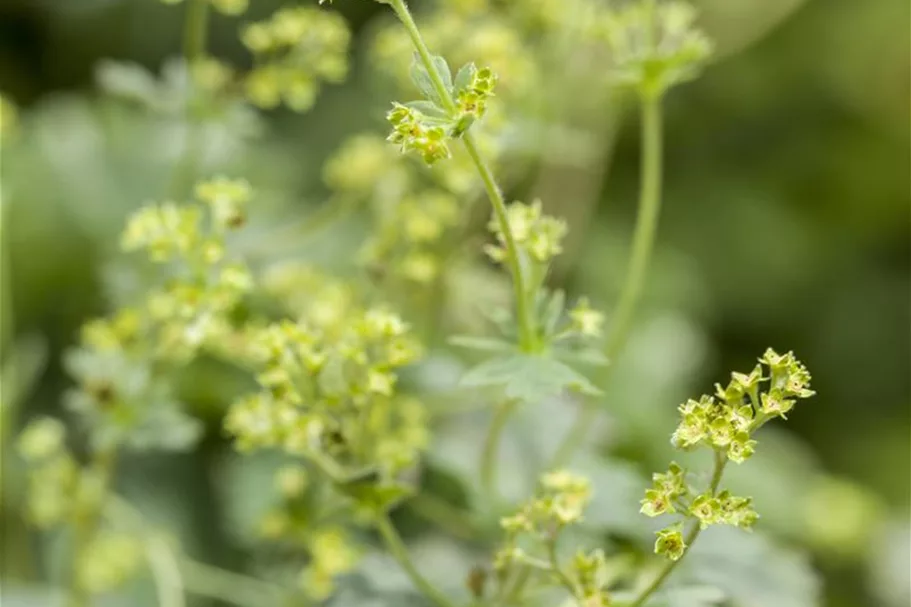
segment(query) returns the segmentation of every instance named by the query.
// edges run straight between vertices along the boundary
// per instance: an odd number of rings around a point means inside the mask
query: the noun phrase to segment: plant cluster
[[[492,208],[486,243],[468,254],[506,269],[513,289],[509,307],[489,312],[496,336],[461,335],[450,340],[485,357],[462,376],[463,387],[484,388],[497,404],[482,451],[479,476],[492,510],[501,511],[494,472],[501,433],[515,411],[566,391],[591,400],[602,394],[584,370],[620,355],[648,266],[660,201],[660,101],[669,88],[698,74],[711,49],[687,4],[641,0],[616,10],[588,0],[515,3],[490,0],[461,0],[436,7],[420,30],[404,0],[379,0],[391,9],[403,27],[379,32],[375,51],[393,74],[410,55],[409,76],[421,100],[393,104],[386,117],[392,129],[385,142],[375,134],[354,136],[324,165],[324,181],[332,192],[327,215],[312,220],[319,228],[361,205],[371,210],[374,226],[358,257],[383,289],[364,288],[300,262],[254,267],[232,251],[234,234],[245,225],[254,190],[246,180],[217,177],[199,182],[191,195],[146,205],[129,218],[120,243],[125,252],[143,252],[155,269],[157,283],[108,317],[88,322],[66,364],[77,384],[68,401],[89,435],[85,463],[67,449],[64,425],[52,419],[36,420],[20,436],[20,454],[29,466],[29,512],[40,526],[67,525],[73,530],[71,606],[80,607],[137,573],[143,551],[157,554],[157,545],[143,533],[125,532],[112,522],[125,510],[114,492],[114,465],[120,450],[152,447],[187,449],[200,438],[201,426],[179,403],[169,372],[200,357],[214,356],[247,372],[256,387],[237,396],[224,415],[224,430],[241,454],[272,449],[293,462],[275,472],[276,501],[260,521],[259,538],[293,554],[299,566],[296,587],[282,591],[314,603],[331,599],[339,577],[353,572],[375,533],[427,600],[442,607],[459,604],[420,573],[390,518],[390,510],[414,495],[432,427],[426,405],[407,380],[407,370],[422,358],[424,346],[390,280],[401,279],[432,292],[440,287],[469,223],[469,201],[483,190]],[[562,592],[578,607],[644,606],[704,529],[720,523],[750,530],[759,519],[750,501],[720,488],[726,463],[744,463],[756,450],[755,434],[768,420],[788,414],[798,399],[810,396],[808,371],[791,355],[768,350],[749,374],[733,373],[730,384],[680,406],[681,421],[671,440],[679,450],[708,449],[715,461],[708,485],[676,463],[655,476],[640,505],[645,516],[674,515],[681,519],[658,532],[653,551],[667,559],[651,582],[642,573],[616,569],[606,547],[580,547],[568,560],[563,551],[598,486],[563,467],[584,438],[596,409],[585,407],[533,496],[500,521],[504,538],[492,562],[493,587],[480,572],[468,584],[478,606],[528,605],[533,592]],[[522,51],[536,35],[576,34],[579,44],[608,55],[610,83],[635,90],[643,110],[643,185],[628,277],[605,343],[606,315],[583,296],[568,304],[564,293],[547,286],[569,228],[565,220],[545,213],[544,202],[507,202],[488,159],[499,157],[505,146],[481,127],[501,128],[506,121],[499,106],[545,85],[547,72]],[[340,15],[312,6],[280,9],[267,20],[243,25],[239,36],[256,60],[239,91],[230,68],[205,55],[205,18],[209,5],[230,16],[244,13],[246,0],[188,0],[186,66],[197,93],[234,104],[305,111],[313,105],[323,82],[336,83],[346,75],[349,31]],[[453,75],[445,58],[431,53],[428,43],[456,58],[473,49]],[[182,170],[195,175],[194,146],[188,144]]]

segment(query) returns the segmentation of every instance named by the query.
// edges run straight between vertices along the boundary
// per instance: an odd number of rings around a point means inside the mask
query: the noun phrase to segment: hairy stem
[[[461,139],[481,178],[504,238],[508,266],[512,275],[516,302],[516,314],[519,331],[520,348],[527,352],[535,352],[540,346],[530,304],[531,294],[526,290],[525,278],[519,253],[508,220],[505,200],[489,166],[471,133],[465,133]],[[447,111],[454,113],[457,107],[452,95],[433,61],[433,57],[422,37],[418,28],[404,0],[387,0],[404,26],[417,53],[419,59],[428,73],[435,91]]]
[[[515,408],[517,400],[509,399],[498,406],[495,411],[484,442],[480,460],[480,477],[482,486],[488,498],[494,498],[498,449],[501,438],[507,422]]]
[[[403,541],[387,515],[383,514],[376,519],[376,526],[388,550],[411,579],[415,586],[419,590],[432,602],[439,607],[455,607],[454,603],[447,598],[443,593],[430,583],[419,571],[411,558]]]
[[[652,582],[638,594],[628,607],[641,607],[650,596],[656,592],[688,553],[702,531],[698,522],[694,522],[684,537],[685,546],[683,554],[676,560],[667,560]],[[717,495],[723,472],[728,460],[724,452],[720,451],[715,451],[714,467],[709,490],[712,496]]]
[[[640,300],[652,253],[660,212],[662,169],[662,126],[661,99],[659,95],[642,95],[641,137],[642,141],[640,189],[637,218],[629,263],[605,351],[607,358],[612,361],[621,353],[626,345],[634,314]],[[574,423],[556,452],[553,465],[558,466],[568,461],[594,425],[599,409],[591,403],[586,403],[580,410]],[[608,369],[606,377],[611,373]]]

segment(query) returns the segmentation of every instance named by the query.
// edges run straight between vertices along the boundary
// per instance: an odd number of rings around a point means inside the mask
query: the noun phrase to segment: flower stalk
[[[476,141],[470,132],[465,132],[461,138],[470,157],[480,176],[503,234],[508,264],[513,280],[520,349],[526,352],[535,352],[540,347],[530,303],[533,294],[528,292],[521,260],[511,228],[508,221],[505,199],[486,160],[479,149]],[[417,53],[418,58],[428,74],[434,89],[446,110],[455,114],[457,106],[439,71],[427,46],[404,0],[388,0],[390,5],[402,23]]]

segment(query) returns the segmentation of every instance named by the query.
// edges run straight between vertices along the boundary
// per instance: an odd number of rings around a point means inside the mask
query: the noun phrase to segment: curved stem
[[[662,169],[662,120],[660,95],[644,95],[642,101],[641,136],[642,140],[640,190],[637,218],[630,257],[625,280],[613,320],[611,331],[605,350],[606,357],[612,361],[623,351],[626,344],[633,317],[640,300],[652,253],[660,212]],[[563,465],[584,441],[585,437],[593,426],[599,411],[593,403],[584,403],[566,437],[558,448],[552,466]],[[608,367],[607,378],[611,371]]]
[[[625,346],[634,313],[640,299],[651,256],[660,213],[662,158],[662,120],[660,96],[643,97],[642,106],[642,164],[639,207],[632,247],[632,251],[621,296],[614,315],[611,332],[605,351],[608,358],[614,358]]]
[[[535,325],[529,300],[531,296],[526,289],[522,265],[517,246],[508,221],[506,203],[489,166],[481,153],[471,132],[463,134],[462,141],[482,180],[504,239],[508,266],[512,275],[516,302],[516,314],[519,331],[520,346],[523,351],[534,352],[539,348]],[[454,113],[457,108],[451,92],[446,86],[429,50],[404,0],[387,0],[403,24],[439,98],[447,111]]]
[[[638,594],[628,607],[641,607],[650,596],[656,592],[688,553],[702,531],[698,522],[694,522],[684,539],[685,546],[683,554],[676,560],[667,560],[652,582]],[[709,490],[712,496],[717,495],[723,472],[728,460],[725,454],[716,450],[713,474]]]
[[[110,518],[121,521],[135,531],[141,531],[147,559],[158,599],[159,607],[185,607],[184,586],[178,560],[172,549],[164,539],[149,532],[143,517],[131,504],[121,497],[114,495],[107,500],[107,510]]]
[[[388,550],[408,575],[416,587],[430,600],[439,607],[455,607],[455,604],[451,601],[426,579],[418,570],[411,558],[404,543],[387,515],[383,514],[377,517],[376,526]]]
[[[289,593],[267,582],[241,574],[228,571],[184,557],[180,559],[180,567],[184,577],[187,591],[197,595],[217,599],[222,602],[243,607],[249,607],[274,604]]]
[[[500,404],[495,411],[484,442],[480,460],[480,476],[482,487],[489,499],[494,497],[498,448],[505,426],[515,407],[517,401],[510,399]]]

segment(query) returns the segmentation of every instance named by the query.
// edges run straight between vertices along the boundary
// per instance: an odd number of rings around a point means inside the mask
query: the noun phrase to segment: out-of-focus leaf
[[[433,584],[457,604],[466,604],[468,596],[465,580],[473,567],[489,558],[486,553],[474,553],[455,543],[435,535],[409,545],[408,549],[411,557],[421,572]],[[383,550],[365,556],[358,571],[369,591],[368,596],[384,596],[398,594],[404,597],[416,595],[413,583],[389,554]],[[415,604],[423,605],[427,599],[421,599]],[[401,603],[385,603],[398,607]]]
[[[226,528],[236,540],[253,545],[258,539],[258,526],[263,517],[279,498],[274,488],[273,476],[283,461],[279,455],[267,453],[259,453],[240,455],[232,453],[222,461],[217,469],[217,486],[220,490],[220,503],[225,505]]]
[[[896,521],[882,527],[871,554],[869,569],[872,580],[871,588],[887,607],[905,607],[911,603],[911,525],[906,521]]]
[[[663,592],[658,593],[646,603],[646,607],[710,607],[722,604],[726,598],[725,592],[711,586],[675,586],[667,589]]]
[[[474,387],[503,386],[506,397],[530,403],[539,402],[545,398],[559,394],[567,388],[590,395],[596,395],[601,393],[589,380],[566,365],[552,358],[543,356],[521,355],[514,355],[490,359],[469,370],[462,379],[462,385]]]
[[[47,359],[47,349],[45,341],[37,336],[29,336],[19,340],[7,353],[8,357],[4,362],[0,376],[2,402],[0,406],[5,407],[16,407],[32,388],[44,369]]]
[[[715,44],[717,54],[722,55],[733,54],[749,46],[766,35],[797,9],[804,4],[805,0],[764,0],[760,2],[720,0],[698,0],[695,4],[700,8],[701,22],[706,31]]]
[[[701,536],[682,564],[688,578],[722,589],[735,607],[817,607],[820,599],[820,585],[817,575],[806,556],[800,552],[777,545],[759,533],[748,533],[736,528],[719,527],[710,529]]]

